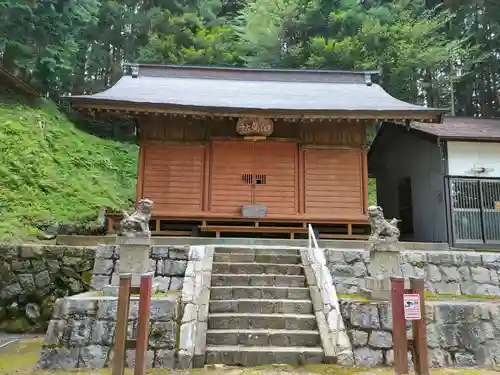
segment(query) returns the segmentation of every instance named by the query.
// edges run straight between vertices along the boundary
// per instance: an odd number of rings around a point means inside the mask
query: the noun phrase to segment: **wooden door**
[[[307,215],[322,217],[349,218],[363,213],[363,183],[362,152],[350,150],[312,149],[305,149],[305,205]]]
[[[292,215],[297,212],[297,180],[296,171],[298,148],[297,144],[292,142],[283,142],[263,141],[254,143],[254,165],[253,167],[255,179],[253,203],[265,205],[268,207],[268,216]]]
[[[180,214],[185,213],[198,213],[202,208],[203,184],[203,171],[205,146],[198,146],[168,145],[170,146],[145,146],[144,175],[142,193],[143,198],[152,199],[154,204],[153,209],[155,214],[170,213]]]
[[[253,142],[249,141],[214,141],[212,145],[211,184],[210,188],[211,212],[232,215],[241,216],[241,206],[251,204],[261,204],[268,206],[268,216],[276,216],[291,215],[295,213],[297,208],[296,177],[297,152],[298,148],[296,143],[266,141]]]
[[[241,141],[215,141],[212,143],[211,156],[211,173],[210,196],[210,211],[216,213],[221,213],[233,216],[241,216],[241,206],[252,203],[252,186],[247,177],[252,175],[253,167],[253,143]]]

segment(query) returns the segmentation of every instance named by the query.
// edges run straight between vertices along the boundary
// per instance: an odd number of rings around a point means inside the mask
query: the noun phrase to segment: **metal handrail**
[[[308,223],[308,238],[309,244],[308,249],[308,253],[311,265],[317,265],[322,268],[325,268],[325,272],[316,272],[317,281],[321,285],[325,283],[332,285],[333,281],[329,272],[327,266],[325,258],[324,253],[320,248],[313,229],[312,225]],[[325,280],[322,279],[323,275],[327,279]]]
[[[313,228],[311,224],[308,224],[308,231],[309,247],[311,250],[313,243],[315,248],[315,249],[319,249],[318,243]]]

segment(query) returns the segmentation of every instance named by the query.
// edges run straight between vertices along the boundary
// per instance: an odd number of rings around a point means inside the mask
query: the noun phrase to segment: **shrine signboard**
[[[259,117],[254,118],[240,118],[237,123],[236,128],[236,132],[241,135],[246,136],[268,136],[272,134],[274,129],[274,122],[270,119]]]

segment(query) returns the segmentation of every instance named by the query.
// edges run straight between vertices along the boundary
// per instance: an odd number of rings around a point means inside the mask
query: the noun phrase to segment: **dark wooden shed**
[[[442,123],[429,123],[413,122],[407,126],[398,126],[392,123],[384,123],[377,135],[369,153],[369,171],[377,180],[377,199],[388,217],[397,217],[402,220],[400,227],[403,239],[412,241],[429,242],[448,242],[451,246],[464,247],[497,247],[500,243],[500,119],[476,117],[445,117]]]
[[[395,99],[370,80],[374,72],[249,69],[144,65],[132,65],[130,74],[124,76],[110,89],[93,95],[69,97],[75,107],[85,110],[99,110],[136,116],[140,150],[136,199],[147,198],[154,200],[153,229],[157,234],[187,234],[186,230],[194,229],[193,234],[213,232],[218,236],[225,232],[282,234],[288,236],[305,235],[308,223],[314,224],[323,238],[364,238],[368,200],[368,178],[366,128],[383,119],[441,122],[442,111],[409,104]]]

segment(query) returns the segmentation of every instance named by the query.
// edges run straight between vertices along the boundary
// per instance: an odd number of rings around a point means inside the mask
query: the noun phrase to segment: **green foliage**
[[[368,204],[371,205],[376,205],[377,201],[376,188],[376,181],[374,178],[370,178],[368,182],[368,190],[369,194],[368,199]]]
[[[286,68],[381,68],[383,86],[397,98],[436,107],[453,107],[457,114],[500,116],[500,19],[496,16],[500,11],[500,2],[463,0],[448,2],[433,0],[231,0],[159,0],[153,1],[111,0],[75,0],[68,3],[52,0],[29,1],[25,0],[0,0],[0,53],[2,65],[29,81],[43,92],[55,97],[61,94],[95,92],[109,86],[121,76],[123,62],[139,60],[144,62]]]
[[[100,139],[80,131],[59,112],[53,103],[43,100],[37,108],[19,102],[4,103],[0,102],[0,193],[0,238],[14,240],[36,232],[34,226],[36,222],[52,220],[75,221],[87,221],[95,219],[99,208],[105,206],[117,208],[129,207],[133,201],[136,177],[137,146]]]

